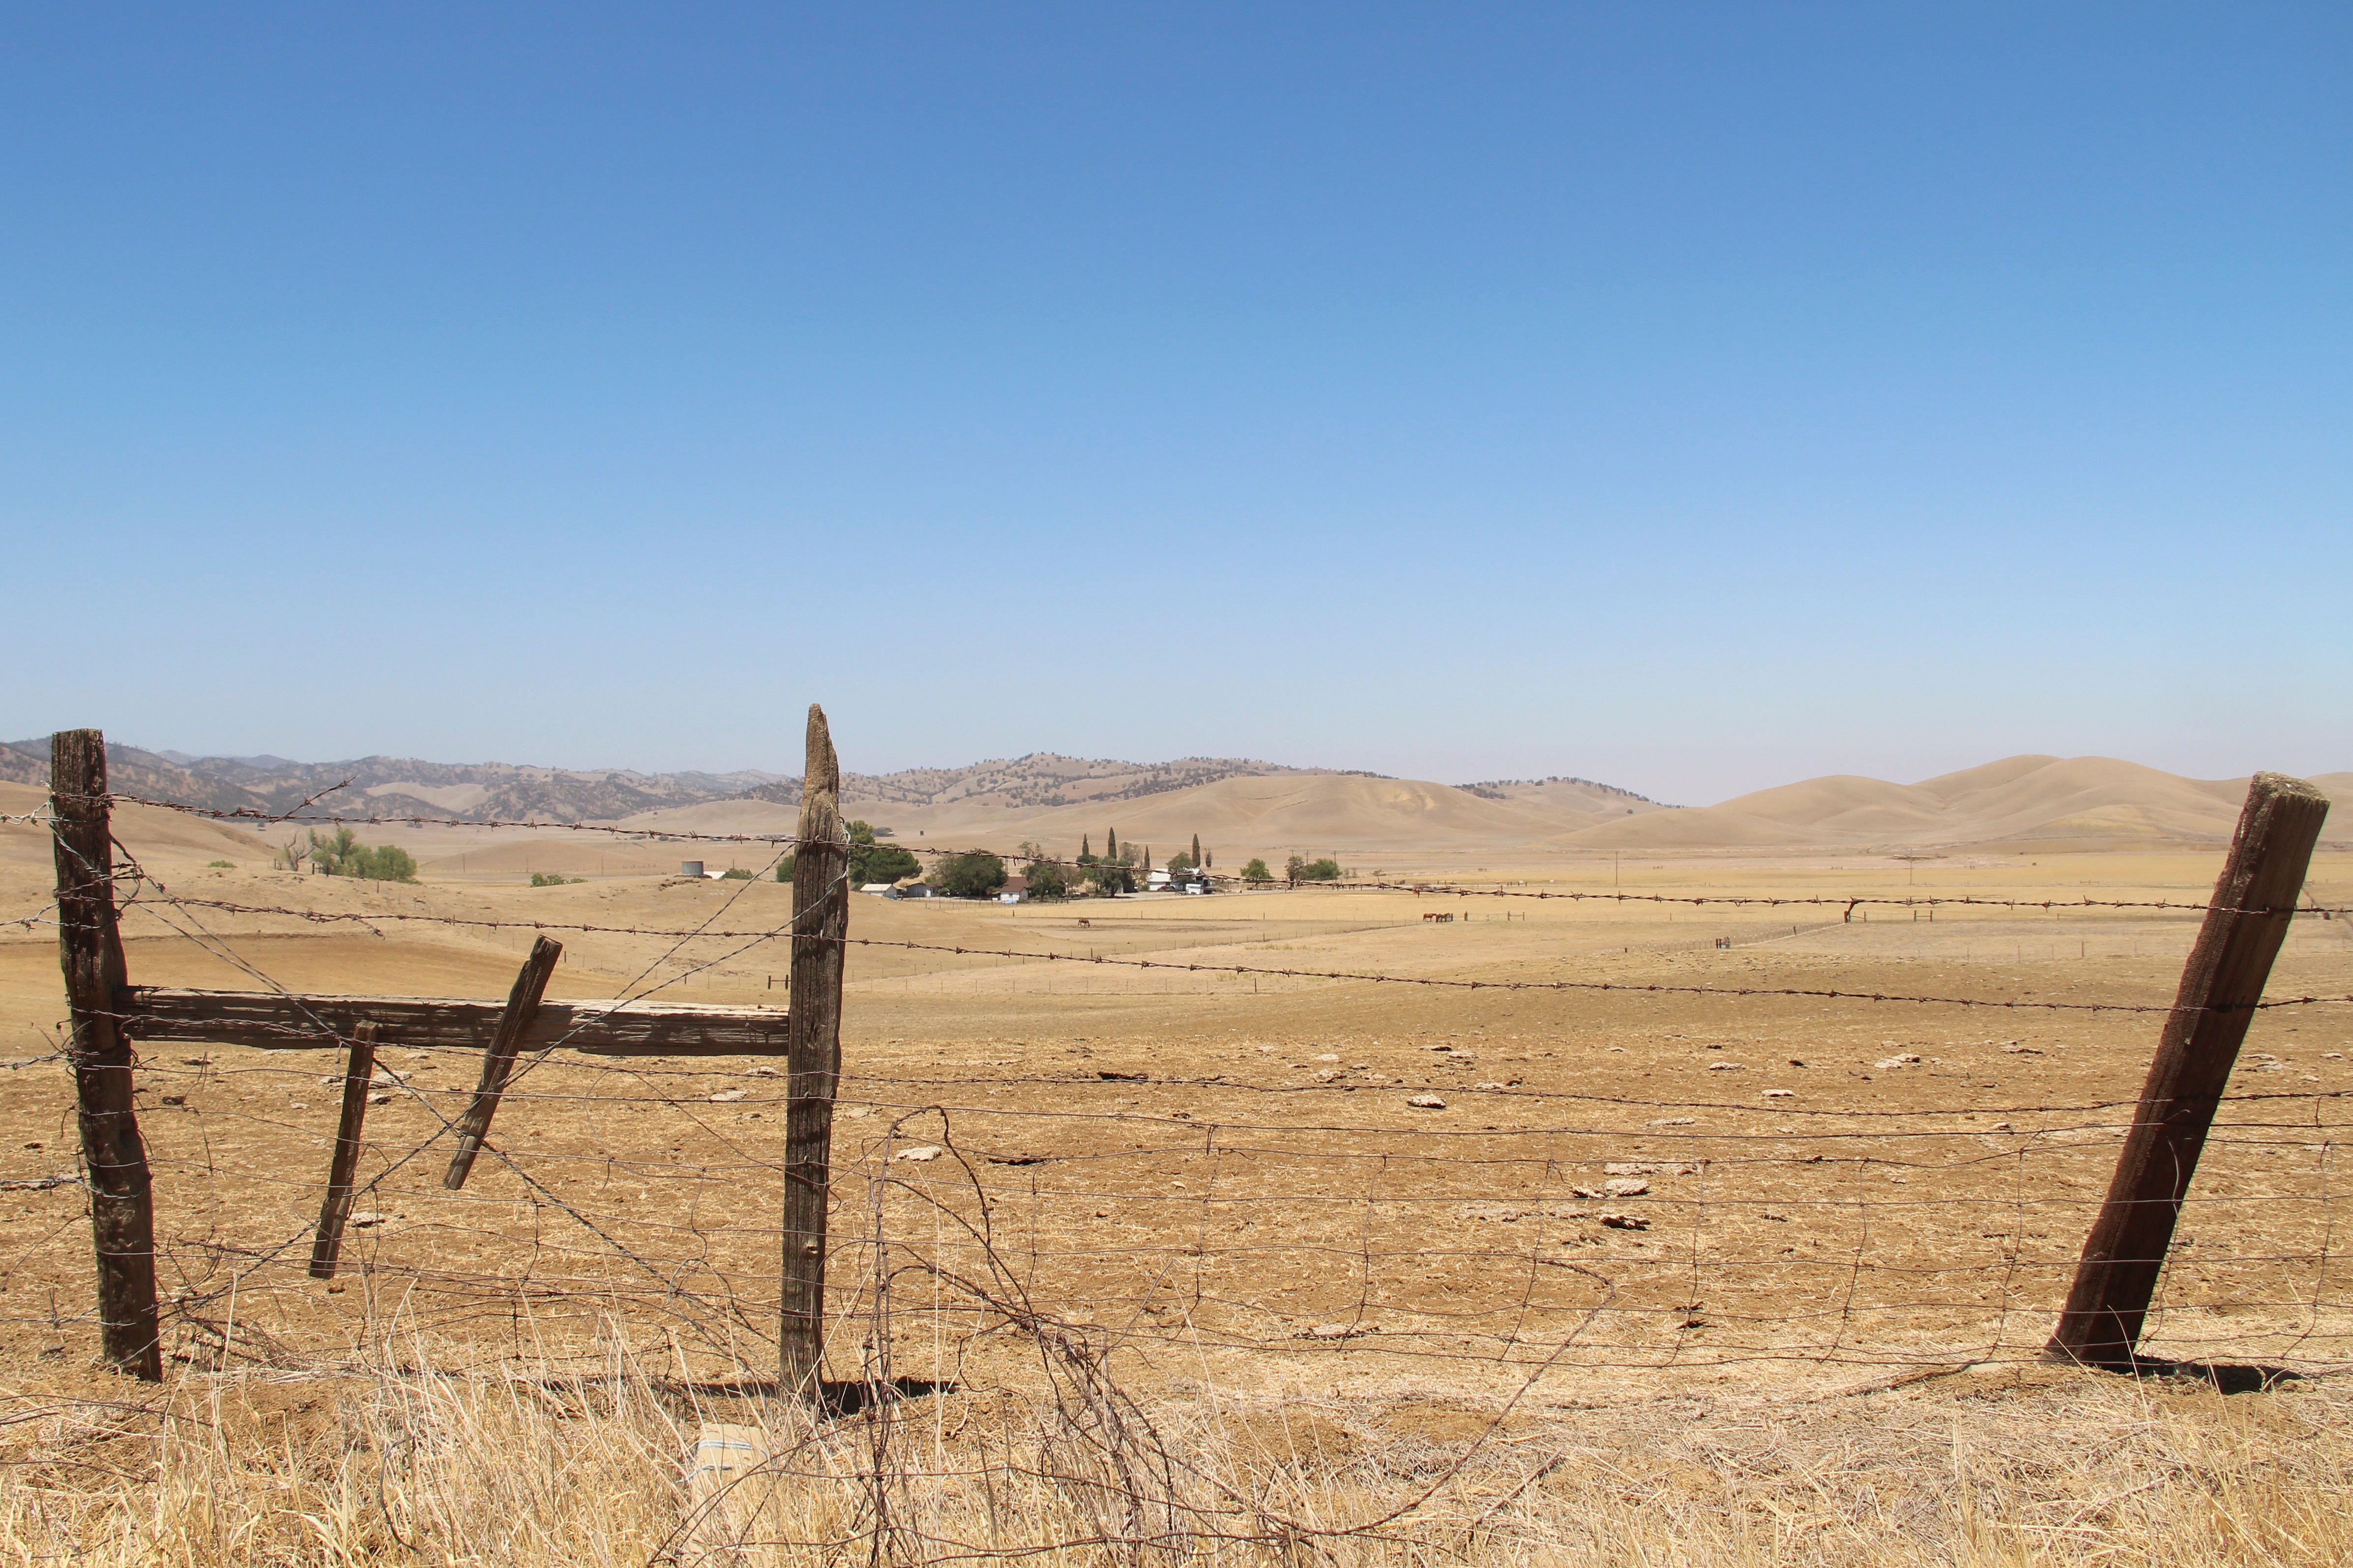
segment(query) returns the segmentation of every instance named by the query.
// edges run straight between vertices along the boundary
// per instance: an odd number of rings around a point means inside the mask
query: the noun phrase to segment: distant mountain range
[[[454,764],[380,756],[311,764],[275,756],[208,756],[109,744],[110,776],[120,792],[218,810],[287,811],[317,795],[304,815],[343,818],[422,816],[466,820],[608,821],[708,802],[749,799],[797,806],[802,791],[799,778],[765,772],[644,773],[630,770],[568,770],[503,763]],[[1187,758],[1155,764],[1038,753],[951,769],[918,768],[881,775],[844,774],[844,799],[871,806],[1039,809],[1070,805],[1128,801],[1241,777],[1295,775],[1376,777],[1346,770],[1305,769],[1247,759]],[[0,780],[39,784],[48,780],[46,739],[0,744]]]
[[[1008,844],[1025,837],[1055,843],[1116,829],[1124,841],[1180,843],[1197,833],[1226,853],[1296,846],[1387,854],[1448,847],[1493,850],[1514,845],[1576,848],[1894,848],[1983,845],[2208,842],[2228,839],[2246,783],[2189,779],[2112,758],[2021,756],[1909,784],[1844,774],[1805,780],[1701,808],[1670,808],[1619,787],[1563,776],[1455,785],[1221,757],[1142,763],[1039,753],[960,767],[843,776],[845,808],[901,834]],[[801,782],[768,772],[646,773],[375,758],[304,764],[276,757],[201,757],[111,745],[111,777],[121,793],[217,809],[281,814],[316,796],[304,814],[322,817],[427,816],[470,821],[627,822],[659,830],[790,832]],[[0,782],[47,783],[47,741],[0,745]],[[2353,774],[2313,777],[2339,800],[2353,796]],[[2345,842],[2350,814],[2331,823],[2327,842]]]

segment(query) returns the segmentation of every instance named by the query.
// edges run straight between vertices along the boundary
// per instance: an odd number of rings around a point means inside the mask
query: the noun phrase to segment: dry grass
[[[179,1565],[419,1563],[551,1568],[557,1564],[911,1563],[986,1558],[1042,1563],[1193,1563],[1736,1564],[2342,1563],[2353,1559],[2353,1393],[2328,1379],[2228,1398],[2205,1387],[2011,1365],[1803,1402],[1739,1392],[1598,1408],[1490,1408],[1402,1394],[1287,1399],[1201,1388],[1139,1404],[1042,1344],[1037,1377],[813,1420],[797,1407],[697,1389],[615,1341],[601,1376],[515,1363],[464,1373],[437,1368],[428,1345],[416,1342],[314,1373],[185,1373],[144,1404],[20,1398],[0,1485],[0,1562]],[[699,1431],[731,1423],[767,1456],[743,1473],[693,1475]]]

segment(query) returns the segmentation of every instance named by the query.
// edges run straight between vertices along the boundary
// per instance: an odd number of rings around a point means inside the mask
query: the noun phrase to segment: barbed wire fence
[[[900,1397],[953,1386],[1026,1387],[1040,1442],[1005,1471],[1073,1499],[1087,1528],[1015,1548],[1283,1542],[1391,1529],[1404,1511],[1338,1523],[1301,1520],[1202,1469],[1134,1391],[1190,1367],[1248,1368],[1262,1382],[1375,1369],[1435,1374],[1510,1404],[1580,1380],[1709,1378],[1735,1367],[1908,1372],[2042,1358],[2147,1104],[2139,1097],[1904,1108],[1626,1095],[1541,1085],[1454,1046],[1420,1053],[1421,1070],[1334,1054],[1308,1080],[970,1058],[966,1071],[850,1069],[836,1087],[825,1321],[829,1405],[886,1435]],[[659,927],[327,910],[194,898],[168,889],[131,858],[72,869],[60,850],[60,900],[24,922],[61,924],[94,883],[289,1003],[273,1052],[142,1042],[153,1016],[120,1001],[98,1013],[138,1050],[136,1110],[158,1192],[153,1247],[165,1356],[198,1369],[327,1364],[369,1336],[434,1346],[445,1368],[529,1362],[587,1377],[610,1363],[616,1340],[666,1347],[679,1387],[773,1402],[776,1378],[789,1074],[765,1058],[606,1058],[565,1049],[596,1022],[655,1004],[684,977],[797,933],[726,922],[741,887],[695,925]],[[480,1180],[449,1191],[430,1168],[453,1144],[480,1049],[387,1037],[376,1050],[340,1268],[324,1287],[306,1272],[352,1030],[277,981],[212,923],[221,917],[628,934],[668,943],[614,999],[529,1051],[505,1083]],[[2332,1258],[2345,1090],[2261,1087],[2216,1093],[2194,1188],[2183,1194],[2137,1342],[2150,1363],[2239,1362],[2311,1375],[2353,1362],[2353,1312]],[[845,947],[1459,990],[1608,992],[2161,1016],[2171,1029],[2229,1015],[2353,1004],[2332,994],[2135,1004],[1569,980],[1475,979],[1072,954],[844,936]],[[952,1479],[878,1439],[855,1453],[814,1427],[770,1437],[752,1474],[832,1483],[846,1500],[828,1533],[785,1544],[870,1547],[893,1561],[1009,1549],[928,1530],[913,1490]],[[11,1322],[108,1327],[52,1288],[77,1276],[89,1170],[0,1180],[27,1205],[12,1278],[51,1281],[43,1304],[10,1291]],[[2147,901],[1927,900],[2284,918],[2281,905]],[[739,1545],[779,1526],[720,1489],[703,1510]],[[1675,902],[1858,904],[1886,900],[1671,900]],[[16,1069],[78,1058],[62,1039]]]

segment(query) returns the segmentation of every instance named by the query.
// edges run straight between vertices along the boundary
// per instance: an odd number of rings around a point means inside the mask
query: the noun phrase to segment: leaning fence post
[[[353,1184],[370,1088],[372,1084],[378,1026],[372,1021],[357,1024],[350,1042],[336,1142],[331,1163],[330,1183],[322,1206],[309,1273],[312,1279],[332,1279],[336,1273],[340,1247],[353,1197]]]
[[[560,943],[543,936],[538,937],[518,974],[485,1055],[477,1090],[458,1127],[458,1146],[443,1180],[446,1190],[461,1190],[500,1102],[524,1032],[536,1013],[546,986],[563,950]]]
[[[2253,777],[2227,859],[2168,1018],[2105,1202],[2085,1241],[2074,1279],[2047,1351],[2052,1357],[2114,1370],[2132,1369],[2147,1309],[2211,1123],[2282,942],[2329,803],[2311,784],[2276,773]]]
[[[161,1381],[151,1175],[134,1111],[132,1052],[117,1017],[116,992],[128,984],[112,891],[111,842],[105,745],[101,731],[79,730],[54,733],[51,747],[51,797],[60,956],[71,1022],[69,1055],[75,1079],[82,1165],[90,1204],[102,1352],[112,1366],[147,1381]]]
[[[783,1393],[815,1397],[821,1380],[825,1252],[833,1103],[839,1069],[839,1021],[848,906],[848,849],[839,811],[839,766],[824,712],[813,703],[808,714],[802,805],[795,853],[790,984],[787,1028],[787,1089],[778,1383]]]

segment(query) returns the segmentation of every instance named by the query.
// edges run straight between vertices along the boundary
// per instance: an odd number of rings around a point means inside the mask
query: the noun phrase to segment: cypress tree
[[[1091,849],[1088,837],[1083,833],[1080,855],[1082,859],[1091,856]]]
[[[1197,868],[1202,865],[1202,851],[1199,838],[1198,833],[1192,836],[1191,847],[1191,859]]]
[[[1115,828],[1107,833],[1107,847],[1105,853],[1107,858],[1116,859],[1119,852]]]

